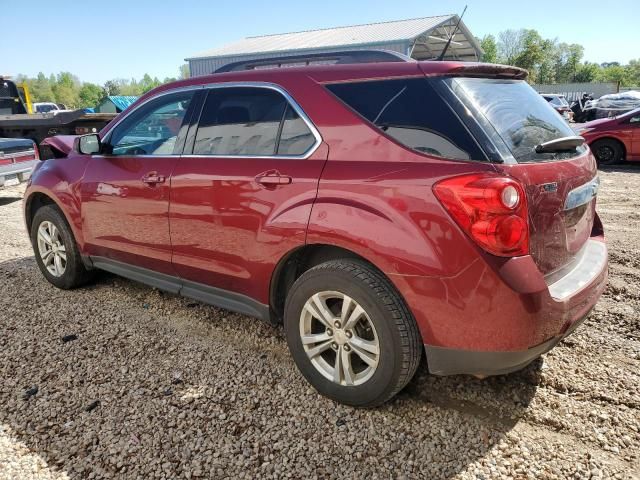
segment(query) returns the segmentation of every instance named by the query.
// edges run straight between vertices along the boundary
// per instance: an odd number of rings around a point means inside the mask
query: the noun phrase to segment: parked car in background
[[[34,113],[49,113],[58,114],[56,113],[71,111],[62,107],[66,107],[65,105],[53,103],[54,102],[37,102],[33,104],[33,109]]]
[[[585,138],[600,165],[611,165],[625,160],[630,161],[640,161],[640,107],[625,114],[612,118],[606,118],[594,120],[581,125],[577,130],[578,134]]]
[[[31,171],[39,159],[38,148],[32,140],[26,139],[0,138],[0,187],[4,187],[16,185],[29,179]]]
[[[560,94],[541,94],[544,99],[551,104],[551,105],[565,120],[570,121],[573,119],[573,112],[565,96]]]
[[[322,394],[349,405],[373,406],[392,398],[413,377],[424,351],[430,373],[492,375],[519,370],[558,343],[584,320],[602,293],[607,279],[607,249],[596,207],[598,180],[595,160],[584,143],[525,81],[526,71],[512,67],[454,62],[401,61],[396,58],[387,62],[263,69],[232,71],[166,84],[146,94],[97,135],[51,137],[46,140],[58,157],[38,164],[24,198],[25,219],[39,268],[46,279],[59,288],[70,289],[87,283],[97,268],[254,317],[282,321],[291,353],[303,376]]]

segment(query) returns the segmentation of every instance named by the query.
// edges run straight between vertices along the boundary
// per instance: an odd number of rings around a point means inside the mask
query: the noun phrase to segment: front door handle
[[[147,184],[151,184],[154,185],[160,183],[164,183],[166,179],[166,177],[162,175],[159,175],[158,172],[153,171],[148,173],[142,177],[142,182]]]
[[[256,181],[263,186],[272,187],[280,185],[292,184],[292,177],[286,175],[282,175],[276,171],[269,171],[256,176]]]

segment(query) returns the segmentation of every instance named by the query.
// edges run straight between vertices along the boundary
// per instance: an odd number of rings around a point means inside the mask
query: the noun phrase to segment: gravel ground
[[[578,331],[524,371],[482,381],[462,376],[442,378],[428,376],[423,370],[395,400],[376,410],[359,410],[339,405],[317,395],[302,379],[289,356],[282,329],[105,274],[100,275],[94,286],[66,293],[49,285],[38,272],[21,219],[22,186],[0,190],[0,451],[0,479],[125,478],[485,478],[640,478],[640,167],[627,167],[602,172],[603,186],[599,202],[611,252],[609,288],[591,316]]]

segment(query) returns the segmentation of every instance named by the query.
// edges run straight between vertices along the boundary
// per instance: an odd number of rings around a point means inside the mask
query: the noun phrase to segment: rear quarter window
[[[327,85],[328,89],[345,104],[378,128],[382,132],[408,148],[432,156],[461,160],[476,160],[485,161],[486,157],[467,129],[454,112],[424,78],[417,79],[400,79],[377,81],[353,82]]]

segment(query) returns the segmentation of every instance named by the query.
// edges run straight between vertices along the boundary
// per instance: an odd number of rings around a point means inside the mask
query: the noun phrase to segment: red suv
[[[594,156],[552,107],[524,81],[526,72],[517,68],[454,62],[396,62],[326,65],[220,73],[164,85],[145,95],[97,135],[46,139],[57,158],[38,163],[25,196],[24,211],[37,262],[47,281],[66,290],[86,283],[97,268],[254,317],[283,321],[290,352],[303,375],[320,393],[343,403],[360,406],[380,405],[409,383],[425,350],[428,367],[433,374],[496,375],[520,369],[555,345],[587,316],[604,289],[607,275],[607,255],[602,226],[595,209],[598,180]]]

